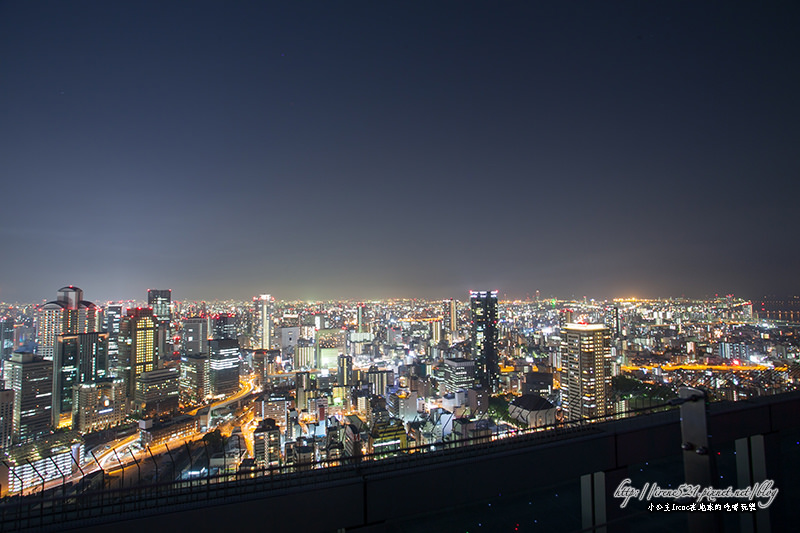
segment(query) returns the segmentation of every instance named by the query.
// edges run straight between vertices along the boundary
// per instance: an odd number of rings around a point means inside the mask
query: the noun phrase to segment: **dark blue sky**
[[[800,256],[797,240],[800,151],[800,12],[793,1],[767,5],[693,2],[16,2],[0,2],[0,174],[2,178],[0,301],[51,299],[62,284],[81,285],[89,299],[143,298],[147,287],[171,287],[176,299],[246,298],[264,291],[281,298],[462,297],[469,288],[496,288],[510,297],[534,294],[589,297],[797,293]]]

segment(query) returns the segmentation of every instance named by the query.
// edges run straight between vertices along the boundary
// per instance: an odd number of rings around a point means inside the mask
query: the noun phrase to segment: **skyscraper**
[[[14,391],[11,389],[0,389],[0,457],[4,456],[6,451],[9,449],[12,443],[14,424]]]
[[[166,325],[168,326],[171,320],[171,289],[162,290],[158,289],[148,289],[148,306],[152,308],[154,316],[159,325]]]
[[[183,346],[183,353],[187,355],[207,354],[208,350],[208,322],[206,318],[200,317],[192,317],[184,320],[182,326],[182,333],[181,338]]]
[[[456,301],[451,298],[443,301],[443,325],[445,333],[448,337],[448,340],[452,341],[458,330],[457,321]]]
[[[50,361],[53,357],[57,335],[64,333],[84,333],[97,331],[98,310],[94,303],[83,300],[83,291],[79,288],[72,286],[59,288],[57,299],[44,304],[37,312],[37,354]]]
[[[238,335],[236,329],[236,315],[229,313],[223,313],[213,316],[213,339],[219,339],[238,340]]]
[[[476,362],[477,378],[484,388],[493,393],[497,392],[499,387],[499,362],[497,350],[497,323],[498,319],[497,302],[497,291],[470,291],[471,327],[471,341],[473,358]]]
[[[41,356],[30,353],[13,353],[10,360],[5,362],[6,386],[14,391],[14,434],[17,441],[21,443],[30,442],[49,433],[51,424],[52,369],[52,361],[44,360]]]
[[[359,303],[357,307],[357,327],[356,331],[359,333],[367,333],[369,330],[369,324],[366,315],[366,307],[363,303]]]
[[[181,357],[180,372],[181,370],[180,385],[181,396],[186,404],[194,405],[204,400],[210,393],[209,375],[210,371],[208,355],[202,354],[191,354],[187,353]]]
[[[338,355],[337,384],[341,386],[349,386],[352,381],[352,377],[353,357],[343,354]]]
[[[119,355],[118,344],[118,339],[120,328],[120,323],[123,313],[124,308],[122,304],[108,304],[105,309],[105,330],[108,334],[108,353],[110,364],[116,361]]]
[[[7,319],[0,320],[0,360],[5,360],[9,359],[14,348],[14,320],[9,318]]]
[[[233,394],[239,390],[239,370],[240,366],[238,341],[229,339],[216,339],[208,341],[209,351],[209,385],[211,390],[211,394],[216,397]]]
[[[120,367],[117,371],[117,375],[125,378],[129,398],[133,399],[136,387],[136,379],[143,373],[157,369],[159,357],[157,345],[157,334],[158,326],[152,309],[146,308],[128,309],[126,316],[122,318],[120,325],[119,344],[119,363]]]
[[[268,294],[262,294],[256,299],[259,318],[259,327],[261,334],[261,340],[260,349],[271,349],[272,318],[272,297]]]
[[[90,382],[108,376],[108,333],[91,333],[61,334],[56,337],[56,347],[53,360],[53,394],[52,398],[53,426],[57,428],[72,427],[73,397],[73,386]]]
[[[172,312],[171,289],[148,289],[148,306],[153,309],[153,315],[156,321],[157,327],[156,340],[158,352],[158,357],[168,357],[172,350],[171,345],[171,328]]]
[[[582,418],[592,418],[612,414],[611,390],[612,366],[610,335],[610,329],[601,324],[573,324],[566,324],[561,333],[562,340],[561,355],[563,368],[561,377],[562,405],[567,420],[574,420]]]

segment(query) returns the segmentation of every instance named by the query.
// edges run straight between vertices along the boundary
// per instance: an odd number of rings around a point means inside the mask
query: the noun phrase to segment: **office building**
[[[365,304],[358,304],[356,311],[357,311],[356,333],[369,333],[369,322],[366,315],[367,310]]]
[[[177,368],[165,368],[144,372],[137,378],[133,410],[142,417],[155,417],[176,412],[179,406],[179,372]]]
[[[476,369],[476,361],[464,358],[448,358],[444,360],[444,367],[445,387],[447,392],[452,392],[469,389],[475,385]]]
[[[14,352],[9,361],[4,362],[5,370],[6,387],[14,391],[14,404],[13,421],[15,441],[21,443],[30,442],[50,433],[51,421],[53,373],[52,361],[44,359],[38,354]]]
[[[14,419],[14,391],[11,389],[2,389],[0,392],[0,457],[3,457],[5,453],[10,447],[13,441]]]
[[[300,335],[300,326],[287,326],[280,328],[281,348],[281,353],[285,355],[294,351],[294,347],[297,346]]]
[[[442,340],[442,326],[443,320],[431,320],[429,324],[430,330],[430,337],[431,345],[435,347],[439,345]]]
[[[156,447],[176,439],[181,439],[189,437],[195,434],[198,429],[198,423],[194,416],[186,415],[179,415],[172,418],[162,420],[144,419],[139,421],[139,442],[142,447]]]
[[[79,288],[72,286],[59,288],[57,299],[44,304],[37,312],[37,354],[48,360],[52,360],[55,349],[57,335],[61,334],[95,332],[97,330],[99,312],[94,303],[83,300],[83,291]]]
[[[181,357],[180,374],[180,389],[182,401],[188,405],[195,405],[201,402],[211,395],[209,379],[210,369],[208,356],[204,354],[186,354]]]
[[[238,341],[227,339],[214,339],[209,341],[209,380],[210,392],[213,397],[218,397],[231,395],[239,390],[239,372],[240,362]]]
[[[183,321],[181,340],[183,354],[190,355],[206,354],[208,351],[208,322],[206,318],[200,317],[191,317]]]
[[[295,401],[297,410],[301,411],[307,408],[307,401],[310,396],[309,392],[313,390],[313,383],[311,379],[311,374],[308,372],[296,372],[295,376],[296,396],[296,401]]]
[[[373,366],[366,372],[365,377],[366,382],[370,384],[373,394],[385,397],[387,393],[386,392],[387,387],[394,384],[394,374],[392,370],[381,370]]]
[[[81,433],[90,433],[117,426],[124,421],[126,413],[126,396],[123,378],[114,378],[108,377],[98,379],[94,381],[75,385],[73,391],[72,428]]]
[[[53,360],[53,385],[52,408],[53,424],[55,428],[68,428],[72,426],[73,412],[73,386],[103,378],[108,375],[108,333],[85,333],[61,334],[56,336],[56,347]]]
[[[443,300],[442,321],[442,325],[444,332],[447,336],[449,341],[453,341],[457,334],[458,327],[457,314],[457,303],[453,298]]]
[[[10,494],[15,494],[27,489],[41,487],[42,483],[60,479],[62,483],[66,481],[61,476],[69,476],[76,472],[75,463],[83,464],[85,450],[82,438],[75,431],[68,431],[46,436],[18,447],[14,447],[3,462],[8,468],[2,470],[3,477],[0,481],[0,486]]]
[[[8,360],[13,352],[14,350],[14,320],[10,319],[0,320],[0,360]]]
[[[352,381],[353,360],[351,356],[340,354],[338,358],[337,379],[337,384],[341,386],[347,386],[351,385]]]
[[[601,324],[567,324],[561,331],[561,356],[563,368],[561,377],[562,407],[567,420],[574,420],[582,418],[593,418],[613,414],[611,391],[612,365],[610,334],[610,329]]]
[[[158,326],[152,309],[146,308],[128,309],[126,316],[120,321],[119,348],[119,368],[116,375],[125,378],[129,399],[134,397],[136,386],[136,381],[141,374],[152,371],[158,368],[159,358],[157,339]]]
[[[118,346],[118,340],[120,328],[120,322],[124,313],[124,306],[120,304],[108,304],[105,309],[105,332],[108,333],[108,354],[110,367],[114,367],[118,358],[119,353]]]
[[[238,340],[238,336],[236,326],[236,315],[229,313],[223,313],[214,316],[213,320],[212,337],[215,339]]]
[[[256,300],[256,304],[259,319],[258,321],[261,341],[260,346],[261,349],[270,349],[272,341],[272,297],[268,294],[261,294]]]
[[[148,306],[152,309],[154,318],[159,325],[163,325],[169,327],[172,317],[171,289],[162,290],[158,289],[148,289],[147,293],[148,301]]]
[[[497,349],[497,323],[498,319],[497,306],[497,291],[470,291],[471,333],[472,359],[476,361],[476,372],[479,383],[485,388],[492,393],[498,392],[499,386],[499,361]]]

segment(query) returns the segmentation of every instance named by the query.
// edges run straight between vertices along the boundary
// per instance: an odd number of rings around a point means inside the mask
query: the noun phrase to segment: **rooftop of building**
[[[514,406],[529,411],[537,411],[553,409],[555,406],[546,399],[534,394],[525,394],[514,399],[510,404]]]

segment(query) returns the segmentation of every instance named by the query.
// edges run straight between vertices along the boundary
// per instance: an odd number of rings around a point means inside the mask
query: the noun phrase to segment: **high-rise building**
[[[476,361],[464,358],[446,358],[444,362],[445,387],[448,392],[454,392],[461,389],[466,390],[474,386],[476,370]]]
[[[14,431],[15,439],[20,443],[30,442],[50,433],[52,400],[52,382],[53,378],[52,361],[43,359],[39,354],[14,352],[9,361],[5,361],[6,386],[14,391]]]
[[[201,402],[210,395],[209,373],[210,373],[208,356],[204,354],[186,354],[181,357],[180,374],[180,387],[181,397],[186,404],[193,405]]]
[[[295,376],[296,394],[296,407],[298,411],[302,411],[303,409],[307,409],[307,400],[310,395],[309,393],[312,389],[312,385],[311,374],[308,372],[296,372]]]
[[[604,309],[604,325],[609,328],[612,338],[619,338],[621,329],[620,324],[619,307],[615,305],[613,306],[609,306]]]
[[[393,371],[389,369],[383,370],[373,366],[365,374],[365,381],[370,384],[374,394],[385,397],[387,393],[386,391],[387,387],[394,384],[394,375]]]
[[[216,397],[229,395],[233,394],[239,390],[239,371],[240,365],[238,341],[227,339],[215,339],[209,341],[209,384],[211,391],[211,395]]]
[[[256,464],[261,467],[267,467],[280,466],[280,435],[281,431],[275,420],[271,418],[264,418],[256,428],[253,435],[254,443],[254,453]]]
[[[236,317],[234,314],[226,313],[217,314],[213,319],[213,339],[220,339],[237,340],[238,336],[236,328]]]
[[[476,362],[477,377],[482,386],[492,393],[497,392],[499,387],[499,361],[497,349],[497,325],[498,319],[497,302],[497,291],[470,291],[471,327],[471,341],[473,358]]]
[[[563,368],[561,377],[562,407],[568,420],[605,416],[613,413],[611,391],[612,366],[610,329],[601,324],[576,324],[572,323],[565,326],[561,331],[561,356]]]
[[[97,331],[98,317],[98,309],[94,303],[83,300],[83,291],[79,288],[72,286],[59,288],[57,299],[44,304],[37,312],[37,353],[47,360],[52,360],[54,353],[57,335],[64,333],[84,333]]]
[[[134,399],[134,411],[143,417],[154,417],[174,413],[179,408],[179,372],[177,368],[165,368],[144,372],[137,378]]]
[[[189,355],[208,354],[208,322],[206,318],[200,317],[192,317],[184,320],[182,324],[182,330],[181,341],[184,354]]]
[[[146,308],[128,309],[126,316],[122,318],[120,325],[119,344],[119,366],[115,375],[125,378],[129,398],[133,399],[136,388],[136,380],[142,373],[152,371],[158,368],[159,355],[157,344],[157,336],[158,326],[152,309]]]
[[[87,333],[61,334],[56,337],[56,347],[53,360],[53,379],[52,414],[54,428],[68,428],[72,427],[73,411],[73,387],[78,384],[87,383],[108,376],[108,333]]]
[[[261,342],[260,347],[262,349],[270,349],[272,341],[272,297],[268,294],[261,294],[256,300],[259,319],[259,326]]]
[[[430,340],[432,345],[436,346],[441,342],[442,338],[442,320],[439,319],[435,320],[431,320],[429,324],[430,328]]]
[[[14,319],[6,319],[0,320],[0,360],[8,360],[14,350]]]
[[[457,333],[458,328],[457,319],[457,314],[456,301],[451,298],[443,301],[443,325],[445,332],[448,336],[449,340],[453,340]]]
[[[108,304],[105,309],[105,330],[108,334],[108,354],[110,367],[113,367],[117,360],[119,355],[118,342],[120,327],[120,322],[123,316],[124,308],[123,304]]]
[[[162,290],[158,289],[148,289],[147,295],[148,297],[148,305],[153,311],[153,315],[159,325],[164,325],[169,326],[172,316],[171,289]]]
[[[0,392],[0,457],[3,457],[12,444],[14,423],[14,391],[11,389],[2,389]]]
[[[366,316],[366,307],[363,303],[359,303],[357,307],[357,333],[369,333],[369,323]]]
[[[341,386],[349,386],[352,381],[352,373],[353,361],[352,357],[341,353],[338,358],[337,377],[337,384]]]
[[[89,433],[116,426],[123,422],[126,412],[126,396],[123,379],[107,377],[98,379],[91,382],[75,385],[74,390],[72,420],[72,428],[82,433]]]

